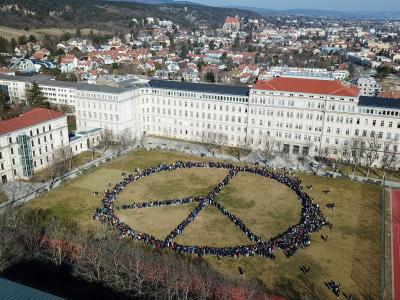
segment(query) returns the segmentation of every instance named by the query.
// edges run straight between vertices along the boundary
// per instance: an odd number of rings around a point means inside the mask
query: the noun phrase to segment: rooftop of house
[[[358,105],[360,106],[373,107],[379,108],[394,109],[400,109],[400,99],[385,98],[379,97],[360,96]]]
[[[248,96],[250,88],[243,86],[224,85],[216,84],[194,83],[183,82],[177,81],[169,81],[165,80],[151,79],[148,83],[150,87],[155,88],[167,89],[176,90],[197,92],[210,93],[230,95],[243,96]]]
[[[308,79],[302,78],[282,77],[278,77],[273,79],[265,81],[257,81],[255,88],[261,90],[282,91],[311,94],[317,94],[337,96],[356,97],[359,95],[359,90],[356,86],[344,84],[338,80],[332,80]]]
[[[0,121],[0,135],[2,135],[17,131],[38,124],[65,116],[64,113],[56,111],[50,109],[40,108],[35,108],[17,117],[8,120]]]
[[[234,17],[228,17],[225,19],[225,23],[240,23],[240,20],[238,18]]]

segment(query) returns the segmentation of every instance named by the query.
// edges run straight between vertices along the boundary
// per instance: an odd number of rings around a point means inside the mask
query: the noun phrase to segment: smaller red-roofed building
[[[50,56],[50,51],[44,48],[41,48],[41,49],[35,52],[32,56],[32,58],[39,60],[47,60],[48,56]]]
[[[61,58],[60,63],[61,67],[60,68],[62,73],[69,73],[74,71],[78,66],[78,60],[76,56],[72,54],[69,54],[64,57]]]
[[[223,29],[225,30],[232,31],[236,31],[240,29],[240,20],[238,18],[234,17],[232,17],[228,16],[225,20],[224,22]]]
[[[2,183],[22,179],[28,179],[36,172],[44,169],[50,166],[55,159],[62,159],[65,157],[78,154],[89,149],[89,145],[97,145],[101,129],[94,129],[90,131],[81,133],[77,133],[71,139],[69,136],[67,119],[67,115],[62,112],[45,108],[35,108],[14,118],[6,120],[0,121],[0,179]]]
[[[17,117],[11,119],[0,121],[0,178],[3,183],[19,179],[25,179],[31,177],[35,172],[45,168],[52,162],[58,149],[69,146],[69,139],[68,132],[67,117],[64,113],[49,109],[43,108],[35,108]]]

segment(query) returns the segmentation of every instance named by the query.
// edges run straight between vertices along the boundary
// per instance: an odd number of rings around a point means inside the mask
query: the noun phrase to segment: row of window
[[[392,110],[387,110],[368,108],[364,108],[360,107],[359,109],[358,107],[358,112],[364,114],[372,114],[388,116],[399,116],[399,112],[397,109],[396,111]]]
[[[200,99],[217,100],[226,101],[241,102],[246,103],[248,102],[248,98],[246,97],[232,96],[227,96],[211,94],[204,93],[204,94],[191,93],[187,92],[175,91],[170,91],[154,89],[150,92],[154,95],[172,96],[179,97],[189,98]],[[148,93],[148,90],[145,91]]]
[[[116,113],[115,115],[106,113],[100,113],[88,111],[89,112],[83,111],[77,111],[77,115],[78,117],[98,119],[101,120],[119,121],[119,117]]]
[[[117,111],[117,104],[107,103],[103,102],[89,101],[78,101],[77,104],[78,104],[77,107],[87,108],[89,109],[93,109],[112,110]]]

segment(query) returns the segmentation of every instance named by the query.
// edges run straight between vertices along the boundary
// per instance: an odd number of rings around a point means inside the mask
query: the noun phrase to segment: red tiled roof
[[[346,85],[337,80],[304,79],[302,78],[279,77],[266,81],[257,81],[255,88],[263,90],[279,91],[298,92],[312,94],[319,94],[341,96],[355,97],[359,95],[359,90],[356,86],[350,85]]]
[[[12,132],[41,123],[64,116],[64,113],[56,111],[50,109],[40,108],[35,108],[17,117],[8,120],[0,121],[0,135]]]
[[[400,99],[400,91],[383,91],[377,96],[384,98]]]
[[[228,17],[225,19],[225,23],[240,23],[240,20],[238,18],[232,17]]]

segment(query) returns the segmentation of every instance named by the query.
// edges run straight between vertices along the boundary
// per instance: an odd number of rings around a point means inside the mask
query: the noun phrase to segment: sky
[[[331,10],[348,11],[400,11],[400,0],[327,0],[255,0],[191,0],[191,2],[196,2],[208,5],[217,6],[238,6],[236,5],[251,7],[260,7],[274,9],[292,9],[296,8],[317,9]]]

